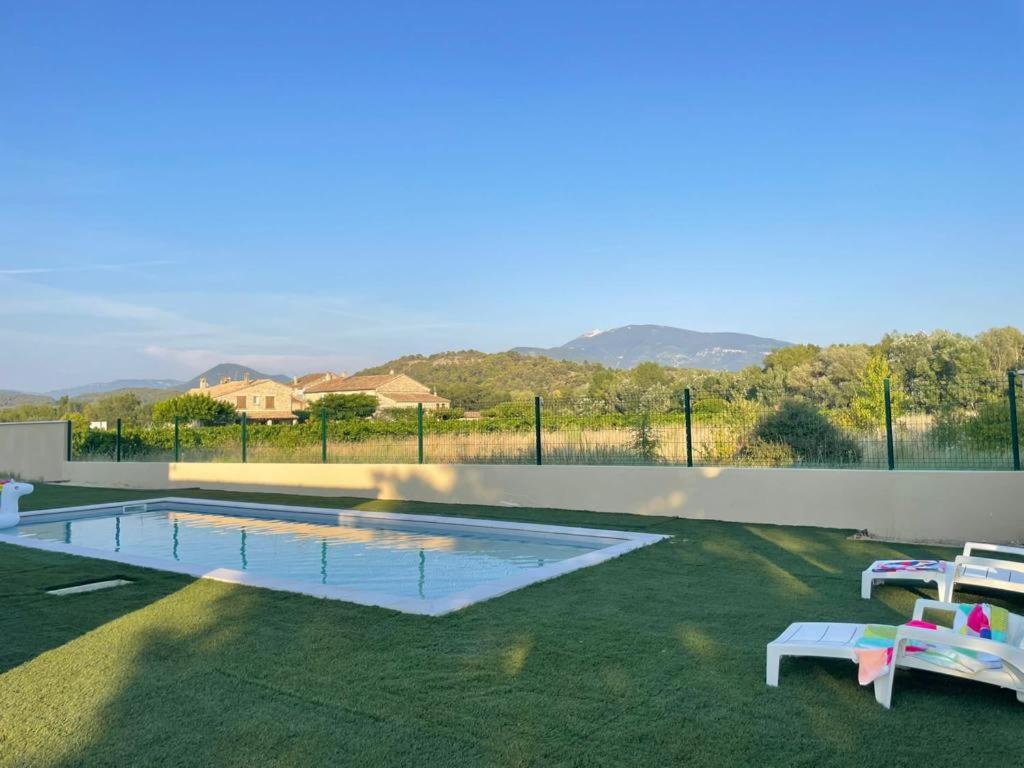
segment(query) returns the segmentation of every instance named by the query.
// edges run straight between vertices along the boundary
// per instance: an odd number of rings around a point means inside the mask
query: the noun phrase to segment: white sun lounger
[[[953,574],[955,569],[952,563],[944,562],[945,571],[905,570],[877,571],[873,570],[881,564],[894,561],[880,560],[874,562],[862,572],[861,585],[861,598],[870,600],[874,586],[885,583],[912,584],[932,584],[936,587],[939,599],[945,601],[951,599]]]
[[[779,681],[779,671],[782,656],[802,656],[845,659],[857,663],[855,648],[857,642],[863,634],[865,625],[852,623],[797,622],[790,625],[778,638],[767,645],[766,660],[766,685],[777,688]],[[876,700],[882,703],[882,698],[886,686],[883,680],[879,679],[874,682]]]
[[[963,554],[956,557],[952,570],[947,568],[951,575],[950,589],[948,599],[952,600],[952,594],[958,585],[986,588],[1003,591],[1024,594],[1024,562],[983,556],[979,557],[974,555],[976,551],[1006,554],[1024,557],[1024,547],[968,542],[964,548]]]
[[[873,570],[881,563],[892,562],[883,560],[876,561],[861,573],[861,597],[869,600],[874,586],[885,583],[924,584],[935,584],[939,601],[951,601],[957,585],[983,588],[1024,594],[1024,562],[975,556],[977,551],[1007,554],[1024,557],[1024,547],[967,542],[961,555],[957,556],[954,562],[945,562],[945,571],[887,571],[881,572]]]
[[[901,626],[897,628],[892,671],[874,682],[875,699],[886,708],[890,707],[896,668],[920,669],[1000,686],[1015,691],[1020,702],[1024,703],[1024,617],[1010,613],[1006,643],[965,636],[946,628],[932,629]],[[805,656],[856,660],[855,645],[864,630],[864,624],[812,623],[793,623],[778,638],[767,646],[766,683],[770,686],[778,686],[780,660],[784,656]],[[935,665],[905,650],[910,640],[990,653],[1003,661],[1000,669],[986,669],[976,673],[965,673]],[[957,603],[919,599],[915,604],[913,618],[920,620],[925,610],[931,609],[951,612],[957,610]]]

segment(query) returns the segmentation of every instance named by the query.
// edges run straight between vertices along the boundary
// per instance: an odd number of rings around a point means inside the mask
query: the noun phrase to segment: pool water
[[[128,558],[147,558],[212,569],[230,569],[255,575],[350,588],[406,598],[425,600],[448,597],[481,585],[549,566],[622,542],[604,537],[475,526],[401,520],[391,521],[377,518],[291,514],[285,519],[246,515],[246,508],[228,509],[166,502],[158,505],[128,507],[66,520],[33,522],[29,518],[8,532],[21,537],[111,553]]]

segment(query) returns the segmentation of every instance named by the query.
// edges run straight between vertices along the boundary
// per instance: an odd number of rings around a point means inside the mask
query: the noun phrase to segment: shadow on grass
[[[899,676],[893,711],[881,710],[847,661],[788,660],[778,690],[764,686],[764,645],[793,620],[896,621],[908,617],[914,592],[881,587],[887,602],[859,599],[859,572],[868,562],[893,552],[892,545],[848,541],[845,532],[635,517],[632,524],[674,535],[669,540],[442,618],[423,617],[165,574],[136,607],[106,605],[137,586],[82,596],[65,633],[34,641],[36,615],[57,626],[63,617],[44,608],[44,596],[24,589],[17,614],[3,630],[24,632],[22,658],[0,676],[0,765],[321,765],[584,765],[755,764],[808,766],[864,764],[881,753],[893,765],[916,763],[921,755],[938,751],[948,760],[975,761],[978,744],[998,745],[1002,755],[1024,752],[1019,706],[1010,693],[926,673]],[[73,580],[84,568],[111,569],[110,563],[37,552],[12,571],[23,584]],[[610,516],[546,511],[448,508],[451,513],[598,526]],[[259,500],[335,506],[340,500],[263,496]],[[9,584],[6,553],[0,550],[0,584]],[[906,548],[907,556],[924,556],[925,548]],[[255,498],[205,492],[208,498]],[[971,739],[963,739],[963,723],[971,722]]]

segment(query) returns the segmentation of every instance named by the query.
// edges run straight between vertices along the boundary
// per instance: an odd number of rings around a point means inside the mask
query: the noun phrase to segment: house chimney
[[[225,384],[231,382],[232,380],[230,376],[222,376],[220,379],[219,383],[221,384]]]
[[[208,388],[208,381],[206,377],[200,377],[199,382],[199,387],[200,389],[204,389]]]
[[[246,383],[250,383],[250,374],[249,372],[245,372],[243,377],[243,381]]]
[[[293,375],[293,385],[298,384],[298,376]]]

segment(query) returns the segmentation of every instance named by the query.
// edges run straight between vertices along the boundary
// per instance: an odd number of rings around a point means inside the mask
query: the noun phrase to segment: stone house
[[[188,394],[205,395],[234,406],[239,413],[245,413],[250,420],[271,423],[298,423],[294,412],[304,408],[305,404],[300,392],[291,385],[278,382],[271,379],[252,379],[247,375],[241,380],[235,380],[225,377],[218,384],[210,386],[205,378],[201,378],[198,387],[189,390]]]
[[[450,407],[450,400],[440,396],[421,383],[404,374],[395,374],[392,370],[390,374],[341,377],[320,381],[304,388],[302,393],[307,403],[312,403],[328,394],[369,394],[377,397],[379,408],[414,408],[421,402],[424,409],[440,409]]]

